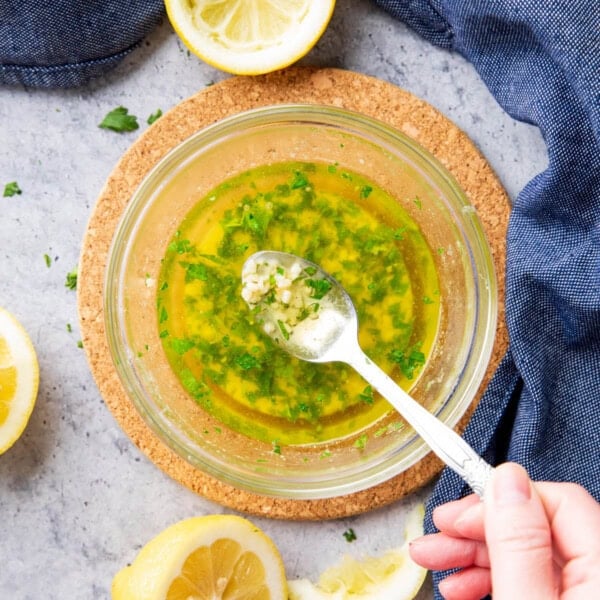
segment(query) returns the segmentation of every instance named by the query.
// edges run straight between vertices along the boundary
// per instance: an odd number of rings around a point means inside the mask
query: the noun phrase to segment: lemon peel
[[[39,384],[39,367],[36,353],[33,345],[28,335],[16,318],[7,311],[0,307],[0,455],[9,449],[19,438],[28,424],[37,396]]]
[[[131,565],[120,570],[113,579],[112,600],[177,600],[192,598],[204,598],[230,600],[241,598],[245,600],[287,600],[287,588],[283,564],[276,546],[259,528],[244,518],[232,515],[209,515],[182,520],[165,529],[143,547]]]
[[[345,555],[340,563],[329,568],[322,573],[316,585],[306,579],[288,581],[289,600],[391,600],[412,600],[418,593],[426,577],[427,570],[413,562],[408,553],[408,545],[411,540],[423,534],[424,505],[420,504],[407,516],[405,532],[405,543],[400,547],[391,549],[379,557],[368,557],[360,561]]]

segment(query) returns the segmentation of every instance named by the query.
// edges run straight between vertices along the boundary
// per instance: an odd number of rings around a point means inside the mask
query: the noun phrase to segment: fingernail
[[[496,469],[493,477],[493,499],[499,505],[511,505],[522,504],[528,501],[531,497],[531,486],[529,478],[525,470],[521,467],[515,464],[508,464],[500,466]]]
[[[427,536],[422,536],[409,541],[409,548],[417,547],[422,545],[422,544],[427,542],[426,537]]]

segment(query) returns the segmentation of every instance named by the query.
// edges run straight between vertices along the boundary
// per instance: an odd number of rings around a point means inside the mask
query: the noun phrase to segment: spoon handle
[[[486,486],[491,476],[493,468],[483,459],[454,431],[413,399],[392,380],[385,372],[360,351],[354,355],[351,359],[346,361],[394,407],[425,441],[439,458],[466,481],[476,494],[483,497]]]

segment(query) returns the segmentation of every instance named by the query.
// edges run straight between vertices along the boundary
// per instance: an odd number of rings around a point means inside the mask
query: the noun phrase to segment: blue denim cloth
[[[465,432],[465,439],[493,465],[509,460],[523,464],[535,479],[580,482],[600,501],[600,5],[594,0],[374,0],[434,44],[459,53],[473,64],[497,101],[512,117],[539,126],[548,148],[549,167],[526,185],[512,206],[507,241],[506,286],[506,317],[510,340],[509,349]],[[427,530],[434,531],[430,511],[437,505],[470,492],[455,474],[445,469],[428,506]],[[442,574],[433,574],[437,582]]]
[[[0,84],[22,84],[28,86],[51,87],[71,87],[81,85],[104,73],[119,63],[161,19],[164,9],[163,0],[52,0],[0,0]]]

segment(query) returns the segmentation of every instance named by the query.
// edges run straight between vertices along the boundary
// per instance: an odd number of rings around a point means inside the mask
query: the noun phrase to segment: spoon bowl
[[[358,316],[352,300],[341,284],[316,264],[293,254],[276,251],[260,251],[253,254],[245,261],[242,271],[242,295],[251,308],[256,311],[256,320],[281,348],[299,359],[319,363],[337,361],[350,365],[397,410],[424,440],[435,454],[464,479],[478,495],[483,496],[493,469],[457,434],[416,401],[400,387],[361,350],[358,340]]]

